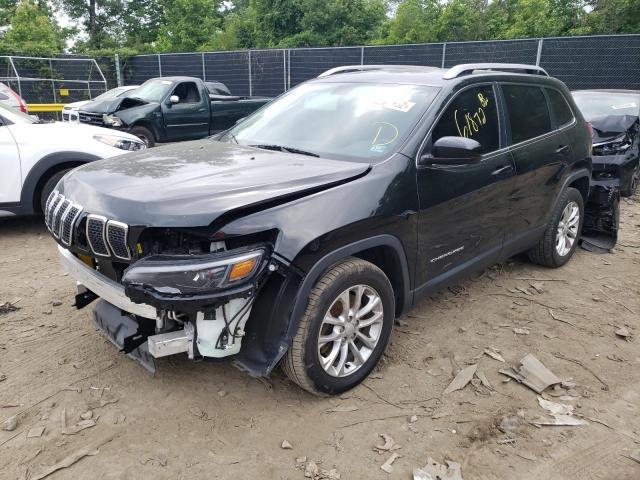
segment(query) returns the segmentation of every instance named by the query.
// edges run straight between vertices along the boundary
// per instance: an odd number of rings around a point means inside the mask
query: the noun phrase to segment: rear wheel
[[[640,183],[640,160],[631,174],[627,183],[621,190],[621,195],[627,197],[633,196],[638,187]]]
[[[542,238],[537,245],[528,252],[528,256],[534,263],[553,268],[559,267],[568,262],[577,247],[584,219],[584,202],[581,194],[577,189],[569,187],[562,193],[558,202],[555,207],[550,221]]]
[[[326,395],[338,394],[354,387],[364,380],[378,362],[387,345],[394,321],[395,309],[393,290],[387,277],[378,267],[361,259],[349,258],[329,270],[318,282],[310,294],[307,307],[283,364],[286,375],[301,387],[314,394]]]
[[[135,126],[128,132],[137,137],[144,142],[147,147],[150,148],[155,146],[155,138],[152,132],[148,128],[141,126]]]
[[[55,173],[49,177],[43,186],[42,190],[40,194],[40,204],[41,210],[44,214],[47,199],[57,184],[64,175],[72,169],[65,169]]]

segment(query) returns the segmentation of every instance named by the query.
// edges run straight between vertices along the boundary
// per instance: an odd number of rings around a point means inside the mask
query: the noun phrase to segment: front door
[[[19,153],[16,143],[8,125],[0,115],[0,168],[3,172],[0,175],[0,204],[7,203],[19,203],[22,184],[21,165]]]
[[[175,86],[173,91],[170,96],[177,96],[179,100],[178,103],[172,104],[167,100],[162,107],[165,126],[168,140],[173,141],[203,138],[209,134],[209,98],[203,98],[195,82],[180,82]]]
[[[426,143],[422,153],[428,153],[434,142],[443,136],[462,136],[476,140],[482,145],[482,160],[476,164],[455,166],[427,165],[419,168],[417,176],[420,207],[418,225],[420,260],[416,270],[416,285],[426,287],[475,265],[491,263],[496,260],[502,245],[509,208],[510,196],[514,188],[514,170],[511,156],[504,146],[503,134],[500,124],[494,84],[484,84],[465,88],[454,97],[437,121]]]

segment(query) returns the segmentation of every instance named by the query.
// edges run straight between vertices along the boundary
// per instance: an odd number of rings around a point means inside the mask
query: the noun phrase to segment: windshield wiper
[[[248,145],[252,147],[268,150],[279,151],[289,153],[305,155],[313,157],[321,157],[318,154],[311,152],[295,148],[278,145],[271,145],[268,144],[264,145]]]

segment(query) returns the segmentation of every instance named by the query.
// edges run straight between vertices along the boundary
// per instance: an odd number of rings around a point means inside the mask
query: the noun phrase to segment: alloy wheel
[[[577,239],[580,220],[580,209],[577,203],[571,200],[565,207],[563,211],[557,228],[556,243],[556,252],[562,257],[566,256],[571,250]]]
[[[334,377],[344,377],[352,374],[361,368],[368,360],[379,341],[383,327],[384,314],[382,299],[376,290],[367,285],[355,285],[343,291],[333,302],[325,314],[320,329],[318,340],[318,356],[323,369],[328,374]]]

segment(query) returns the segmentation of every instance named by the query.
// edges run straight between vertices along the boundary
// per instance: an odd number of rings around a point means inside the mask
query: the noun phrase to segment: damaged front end
[[[585,217],[582,232],[582,247],[590,252],[603,253],[609,252],[616,245],[617,241],[619,222],[620,184],[619,180],[596,181],[592,180],[589,196],[585,208]]]

